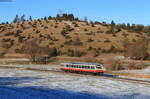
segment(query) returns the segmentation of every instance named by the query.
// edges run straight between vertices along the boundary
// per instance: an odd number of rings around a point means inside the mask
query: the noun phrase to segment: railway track
[[[79,76],[79,75],[82,76],[89,76],[93,77],[98,78],[100,77],[106,79],[113,80],[124,81],[122,82],[126,81],[124,82],[136,83],[140,84],[149,85],[150,87],[150,81],[146,80],[131,79],[129,78],[121,78],[116,75],[111,76],[113,77],[102,75],[96,75],[98,76],[87,74],[89,75],[85,74],[81,74],[66,72],[62,71],[50,70],[44,70],[33,68],[27,68],[29,67],[25,68],[23,67],[19,67],[5,66],[0,66],[0,68],[5,69],[12,69],[27,70],[41,72],[52,72],[64,74],[68,75],[68,74],[72,75],[76,76],[74,75]]]

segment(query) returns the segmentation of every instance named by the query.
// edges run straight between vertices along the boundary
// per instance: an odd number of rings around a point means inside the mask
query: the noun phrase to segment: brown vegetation
[[[55,17],[50,17],[52,16],[41,18],[42,19],[33,20],[31,16],[29,20],[26,20],[23,15],[21,18],[17,15],[14,20],[11,24],[7,23],[4,23],[0,24],[0,33],[1,31],[0,37],[1,35],[0,42],[1,44],[0,49],[4,49],[3,48],[7,49],[7,54],[13,54],[18,53],[22,54],[23,46],[27,47],[27,48],[23,50],[25,51],[27,55],[28,55],[32,53],[36,54],[29,57],[32,57],[34,62],[34,60],[37,60],[33,58],[40,55],[47,55],[46,49],[49,53],[50,52],[50,48],[54,48],[59,49],[60,54],[57,55],[67,55],[75,57],[79,57],[83,56],[88,57],[92,56],[93,57],[98,57],[104,54],[110,54],[112,53],[122,55],[123,52],[129,53],[130,58],[131,57],[139,57],[140,55],[140,59],[144,59],[146,57],[144,57],[147,52],[149,53],[149,49],[148,48],[148,52],[145,47],[145,43],[137,41],[139,40],[144,33],[148,38],[149,36],[150,30],[149,26],[138,25],[132,24],[134,25],[126,24],[116,24],[113,20],[110,25],[105,22],[88,22],[85,20],[80,20],[77,18],[75,18],[73,14],[65,14],[59,15],[59,14]],[[131,48],[129,43],[127,42],[122,43],[122,40],[126,38],[130,41],[128,42],[134,41]],[[36,44],[35,42],[29,42],[34,40],[36,40]]]

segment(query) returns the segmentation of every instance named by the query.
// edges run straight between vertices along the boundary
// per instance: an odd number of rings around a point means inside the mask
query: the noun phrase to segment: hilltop
[[[36,40],[37,44],[42,47],[45,48],[55,48],[60,51],[59,55],[63,56],[86,57],[96,57],[114,55],[123,55],[124,53],[124,47],[125,41],[132,43],[136,42],[143,37],[148,38],[150,34],[150,26],[137,25],[133,24],[132,25],[128,24],[115,24],[113,20],[111,24],[107,24],[106,22],[89,22],[85,19],[86,20],[80,20],[76,18],[71,14],[64,14],[62,15],[58,15],[55,17],[47,17],[36,20],[32,20],[32,18],[29,19],[31,20],[24,20],[26,19],[20,20],[17,16],[14,20],[14,22],[10,23],[4,23],[0,24],[0,45],[1,55],[7,56],[16,55],[24,55],[23,46],[25,46],[26,42],[33,40]]]

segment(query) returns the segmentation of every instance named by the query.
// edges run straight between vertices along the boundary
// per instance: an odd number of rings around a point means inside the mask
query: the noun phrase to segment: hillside
[[[144,32],[138,32],[130,31],[127,29],[115,27],[113,31],[110,31],[111,27],[111,24],[102,23],[98,22],[91,22],[83,21],[75,19],[70,20],[60,19],[56,17],[57,18],[44,18],[36,20],[26,20],[19,22],[14,22],[10,24],[6,23],[0,24],[0,37],[1,35],[0,42],[1,47],[0,45],[1,54],[5,53],[10,55],[13,54],[23,54],[23,52],[22,48],[25,43],[31,40],[36,40],[40,46],[48,48],[52,48],[55,47],[60,50],[61,54],[59,55],[67,55],[72,56],[68,53],[71,53],[73,50],[75,53],[82,54],[76,56],[82,56],[97,57],[101,55],[108,55],[113,54],[122,55],[124,51],[124,49],[123,42],[127,39],[131,42],[135,42],[142,37]]]

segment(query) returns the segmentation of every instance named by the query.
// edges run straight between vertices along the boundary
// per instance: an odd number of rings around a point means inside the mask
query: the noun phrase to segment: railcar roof
[[[65,62],[61,64],[78,64],[91,65],[98,65],[100,63],[92,63],[80,62]]]

